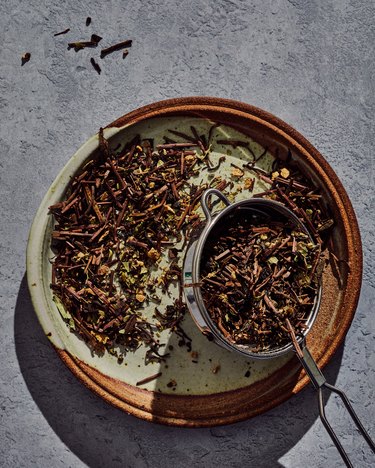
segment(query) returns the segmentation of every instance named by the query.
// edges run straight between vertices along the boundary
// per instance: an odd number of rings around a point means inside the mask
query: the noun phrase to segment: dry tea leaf
[[[285,178],[286,180],[290,175],[290,171],[286,168],[285,167],[281,169],[280,173],[281,177]]]
[[[28,62],[29,62],[30,58],[31,58],[31,54],[28,52],[26,52],[21,58],[21,66],[22,66]]]
[[[255,179],[253,178],[245,178],[244,181],[244,187],[247,191],[248,190],[252,191],[254,187]]]
[[[95,58],[91,58],[90,61],[92,65],[96,72],[100,75],[101,73],[101,68],[98,63],[93,59]]]
[[[63,35],[67,34],[70,30],[70,28],[68,28],[60,32],[54,34],[55,37],[62,35]]]
[[[231,176],[236,177],[234,178],[239,178],[243,177],[244,173],[244,171],[239,168],[235,167],[233,168],[232,168],[231,172]]]
[[[136,293],[136,298],[138,302],[144,302],[146,298],[146,296],[142,293],[138,293],[137,295]]]
[[[107,265],[101,265],[98,269],[97,274],[100,275],[104,275],[109,274],[107,273],[111,270],[110,269]]]
[[[127,40],[113,45],[107,48],[102,49],[101,52],[100,57],[103,58],[109,54],[119,50],[125,49],[132,46],[132,40]]]
[[[155,262],[160,259],[161,253],[156,250],[155,248],[151,248],[147,253],[148,258]]]

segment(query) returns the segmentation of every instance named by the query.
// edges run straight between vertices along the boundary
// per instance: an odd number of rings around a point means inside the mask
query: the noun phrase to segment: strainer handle
[[[211,211],[208,206],[209,199],[214,195],[218,198],[227,206],[231,205],[230,201],[227,198],[221,191],[212,188],[205,191],[202,196],[201,201],[201,205],[204,213],[206,217],[207,222],[210,222],[212,219]]]
[[[363,426],[353,408],[346,394],[340,389],[326,382],[326,380],[306,346],[301,349],[298,344],[298,350],[295,345],[296,354],[302,365],[308,374],[313,385],[317,391],[320,417],[324,425],[340,454],[347,467],[353,468],[353,466],[337,436],[330,424],[326,416],[325,412],[323,396],[323,389],[324,387],[337,394],[343,402],[353,421],[373,452],[375,453],[375,444]]]

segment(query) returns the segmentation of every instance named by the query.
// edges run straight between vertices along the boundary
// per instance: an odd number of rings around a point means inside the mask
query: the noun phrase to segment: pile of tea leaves
[[[321,194],[303,175],[292,159],[283,161],[277,157],[270,173],[260,169],[258,163],[266,155],[267,149],[255,155],[248,142],[233,140],[214,140],[218,144],[244,148],[250,154],[246,161],[223,172],[220,167],[226,157],[222,155],[212,159],[211,150],[218,124],[213,124],[204,136],[193,125],[187,133],[169,130],[163,144],[155,145],[153,139],[142,139],[139,134],[122,147],[112,148],[100,128],[98,156],[90,160],[70,182],[64,200],[50,207],[54,222],[52,246],[55,256],[52,262],[52,277],[51,286],[57,307],[72,331],[79,334],[95,352],[102,353],[106,350],[122,361],[125,354],[142,346],[146,348],[145,363],[161,361],[168,357],[160,340],[160,333],[166,330],[178,334],[178,344],[191,350],[191,340],[181,326],[186,309],[182,294],[181,273],[182,259],[191,234],[203,219],[199,209],[201,195],[207,189],[212,187],[222,191],[234,202],[239,195],[246,199],[253,195],[255,178],[268,189],[255,195],[278,200],[293,210],[308,227],[318,247],[307,250],[306,262],[312,263],[310,256],[324,250],[327,231],[334,224],[325,212]],[[176,288],[169,305],[159,307],[165,295],[170,295],[171,284]],[[259,274],[258,283],[267,271],[275,271],[271,264]],[[296,236],[301,249],[303,239]],[[304,291],[301,301],[308,300]],[[283,266],[280,258],[277,271]],[[153,316],[146,312],[154,309]],[[279,232],[279,238],[287,235]]]
[[[196,212],[202,194],[210,184],[196,185],[188,181],[204,167],[210,167],[208,155],[209,142],[192,127],[192,135],[185,135],[188,141],[175,142],[169,137],[166,143],[154,148],[152,140],[142,140],[137,136],[119,152],[112,151],[101,129],[99,135],[100,155],[86,164],[70,184],[65,200],[50,207],[55,223],[52,237],[55,256],[52,265],[52,288],[55,300],[62,316],[97,353],[106,350],[122,359],[124,352],[137,349],[142,344],[147,346],[146,363],[163,359],[168,354],[160,354],[159,332],[168,329],[176,332],[180,339],[179,344],[190,349],[190,339],[180,326],[185,310],[180,287],[178,297],[161,312],[156,306],[161,302],[160,294],[168,294],[168,287],[174,282],[180,286],[181,269],[177,262],[178,249],[174,246],[182,243],[181,250],[200,219]],[[164,252],[168,252],[169,264],[161,276],[154,276]],[[153,324],[144,318],[143,309],[156,305]],[[223,190],[229,183],[214,177],[210,185]]]
[[[291,341],[286,319],[288,319],[296,334],[302,333],[313,306],[319,286],[319,276],[317,268],[321,253],[320,245],[312,242],[309,236],[298,228],[280,221],[269,221],[265,223],[258,217],[247,219],[242,216],[236,218],[217,235],[207,240],[207,250],[202,262],[201,279],[202,285],[201,289],[205,305],[213,321],[226,339],[237,344],[248,345],[253,352],[263,351],[283,346]]]

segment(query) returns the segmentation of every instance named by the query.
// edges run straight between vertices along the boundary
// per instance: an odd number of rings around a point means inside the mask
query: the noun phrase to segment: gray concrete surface
[[[230,467],[341,467],[341,463],[317,417],[313,391],[309,388],[285,404],[253,420],[225,427],[201,430],[177,429],[148,424],[113,409],[84,388],[60,362],[42,333],[31,307],[25,281],[25,250],[30,223],[43,196],[59,170],[79,146],[101,126],[133,109],[156,100],[185,95],[213,95],[241,100],[269,110],[297,128],[322,152],[341,178],[350,196],[358,216],[363,238],[365,267],[362,295],[356,316],[344,344],[327,369],[328,377],[346,389],[369,431],[375,436],[374,306],[375,288],[373,233],[375,227],[374,154],[374,3],[369,0],[227,0],[187,1],[143,0],[101,2],[1,0],[0,31],[0,142],[1,192],[0,243],[1,266],[0,363],[0,465],[6,467]],[[105,59],[101,76],[96,75],[89,62],[94,50],[66,51],[67,39],[85,39],[91,31],[104,36],[103,44],[129,37],[134,39],[134,45],[125,61],[114,55]],[[330,396],[326,408],[356,467],[375,466],[375,458],[350,424],[343,409]],[[31,61],[21,68],[20,57],[26,50],[32,53]],[[54,38],[52,34],[69,27],[73,30],[69,35]],[[85,18],[89,15],[93,20],[91,28],[85,28]]]

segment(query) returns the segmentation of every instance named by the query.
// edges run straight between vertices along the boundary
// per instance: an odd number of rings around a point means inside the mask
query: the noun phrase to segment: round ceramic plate
[[[112,404],[143,419],[174,425],[198,427],[229,423],[245,419],[270,409],[299,391],[307,384],[308,380],[292,353],[280,358],[263,361],[250,360],[221,349],[202,336],[187,313],[182,326],[192,340],[192,353],[178,346],[178,337],[165,330],[159,339],[171,353],[170,357],[163,363],[144,364],[145,349],[141,346],[135,353],[128,353],[121,364],[111,354],[96,356],[78,336],[70,331],[55,303],[50,288],[52,254],[50,243],[53,220],[48,214],[48,207],[62,200],[71,179],[88,160],[98,152],[98,135],[95,135],[82,146],[59,174],[47,193],[36,215],[30,234],[27,255],[28,282],[34,307],[44,331],[64,362],[85,385]],[[343,339],[351,323],[359,297],[362,269],[362,257],[360,237],[355,216],[347,195],[336,175],[318,151],[291,127],[275,117],[259,109],[237,102],[222,99],[201,97],[169,100],[144,107],[122,117],[105,128],[104,134],[112,148],[122,147],[138,133],[143,138],[152,138],[155,145],[162,142],[169,129],[187,132],[193,124],[200,134],[207,133],[214,123],[220,124],[214,131],[211,158],[214,163],[225,154],[226,159],[214,174],[206,172],[199,175],[199,180],[210,181],[214,177],[230,177],[231,163],[248,162],[251,157],[245,148],[230,148],[219,143],[222,139],[246,140],[256,156],[266,151],[259,164],[262,169],[269,170],[276,154],[283,159],[290,152],[306,174],[321,188],[325,200],[334,216],[333,249],[340,262],[326,267],[323,276],[323,290],[321,306],[314,326],[307,339],[310,350],[321,368],[327,363]],[[251,196],[241,185],[241,181],[232,189],[232,202]],[[174,300],[173,287],[163,298],[162,307]],[[253,194],[267,188],[261,180],[256,179]],[[135,385],[140,381],[159,372],[159,377],[143,385]],[[150,320],[153,313],[153,306],[142,312]]]

